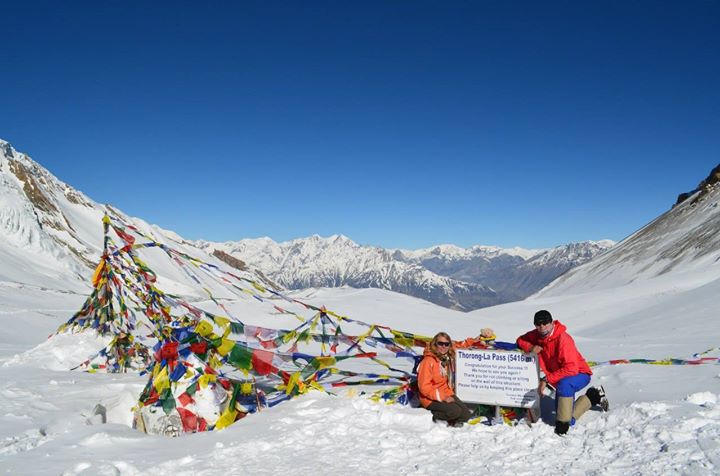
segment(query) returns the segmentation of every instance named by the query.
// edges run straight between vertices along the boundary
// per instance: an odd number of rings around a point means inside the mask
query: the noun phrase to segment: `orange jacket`
[[[545,373],[548,383],[554,386],[563,378],[581,373],[592,375],[592,372],[582,355],[578,351],[572,338],[566,331],[566,326],[556,320],[551,334],[545,337],[541,336],[537,330],[533,330],[521,336],[517,340],[518,347],[528,353],[534,345],[540,345],[543,349],[538,356],[541,367]]]
[[[429,350],[429,349],[425,349],[423,358],[418,367],[418,380],[419,396],[420,402],[423,407],[427,408],[430,403],[434,401],[440,402],[455,394],[453,390],[449,385],[447,371],[436,356]]]

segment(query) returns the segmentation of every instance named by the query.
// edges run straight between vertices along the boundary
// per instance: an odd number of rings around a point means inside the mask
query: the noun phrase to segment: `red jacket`
[[[517,338],[517,346],[525,352],[530,352],[533,346],[537,345],[543,348],[539,355],[539,361],[549,383],[554,386],[563,378],[576,375],[581,373],[593,375],[583,356],[579,353],[571,336],[566,333],[567,327],[558,321],[554,321],[554,327],[552,333],[546,337],[542,337],[537,330],[533,330]]]
[[[428,349],[426,349],[423,358],[418,367],[418,379],[419,397],[421,405],[426,408],[432,401],[436,401],[440,402],[451,396],[454,396],[454,392],[449,383],[446,369],[441,363],[439,359]]]

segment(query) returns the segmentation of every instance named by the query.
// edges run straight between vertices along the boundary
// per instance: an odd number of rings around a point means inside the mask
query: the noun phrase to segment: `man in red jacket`
[[[582,355],[578,351],[571,336],[566,333],[567,328],[560,321],[554,321],[548,310],[539,310],[534,317],[535,329],[517,338],[517,346],[524,351],[537,354],[544,376],[540,381],[538,392],[542,395],[547,383],[556,389],[556,406],[557,410],[555,432],[560,435],[566,434],[570,426],[592,406],[599,405],[605,412],[610,407],[602,386],[589,388],[584,395],[574,400],[575,393],[589,384],[592,372]]]

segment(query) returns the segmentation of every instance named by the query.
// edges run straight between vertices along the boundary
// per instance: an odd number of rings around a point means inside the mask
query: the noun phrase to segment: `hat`
[[[539,325],[548,324],[552,322],[553,320],[552,316],[550,312],[546,310],[541,310],[536,312],[534,316],[534,325]]]

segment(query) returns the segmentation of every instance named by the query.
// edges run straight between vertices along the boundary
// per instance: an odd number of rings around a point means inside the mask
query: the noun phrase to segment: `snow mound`
[[[715,405],[718,401],[718,396],[710,392],[700,392],[689,395],[686,399],[687,402],[699,405],[706,405],[710,404]]]
[[[75,333],[67,332],[54,335],[44,342],[33,348],[21,354],[16,355],[2,365],[6,367],[17,365],[27,365],[50,370],[65,371],[73,368],[92,357],[109,344],[111,337],[103,337],[98,335],[93,331]]]

